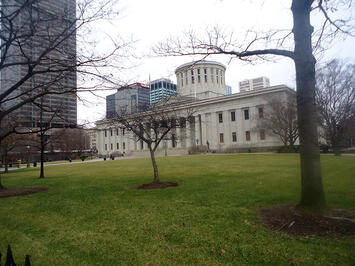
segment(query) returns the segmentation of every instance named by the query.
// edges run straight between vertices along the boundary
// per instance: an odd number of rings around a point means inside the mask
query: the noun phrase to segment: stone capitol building
[[[283,145],[279,137],[268,131],[257,127],[258,120],[263,118],[269,109],[268,100],[274,97],[286,100],[288,95],[295,95],[295,91],[284,85],[272,86],[262,78],[263,82],[258,86],[259,79],[254,79],[254,86],[249,90],[244,87],[242,92],[226,95],[225,73],[226,67],[218,62],[202,60],[181,65],[175,71],[177,83],[177,95],[176,99],[177,105],[181,110],[188,109],[194,109],[194,121],[186,122],[186,128],[177,128],[175,133],[178,137],[174,140],[166,140],[159,144],[157,155],[165,153],[180,155],[187,154],[192,147],[201,145],[208,146],[209,151],[213,152],[265,150]],[[96,122],[96,126],[91,137],[96,146],[99,155],[106,156],[113,154],[120,154],[140,156],[149,156],[147,145],[141,141],[137,141],[135,136],[117,124],[113,123],[111,119],[104,119]]]

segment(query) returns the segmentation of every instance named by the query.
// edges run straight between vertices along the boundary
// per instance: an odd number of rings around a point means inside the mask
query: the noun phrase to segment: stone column
[[[202,140],[201,144],[204,145],[206,145],[207,139],[207,127],[206,114],[201,114],[201,129],[202,133],[201,131]]]
[[[215,112],[211,112],[211,140],[209,140],[210,144],[210,149],[217,149],[219,142],[218,128],[217,121],[217,113]]]
[[[231,123],[230,112],[228,111],[223,111],[223,115],[224,121],[223,119],[224,131],[224,140],[225,146],[231,145],[232,143],[232,136],[230,124]]]
[[[202,137],[200,127],[200,115],[196,115],[198,116],[195,116],[195,138],[194,140],[196,145],[201,145],[201,141]]]

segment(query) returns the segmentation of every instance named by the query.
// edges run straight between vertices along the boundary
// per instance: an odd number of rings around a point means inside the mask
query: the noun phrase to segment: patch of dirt
[[[310,236],[314,235],[319,236],[328,236],[332,237],[350,235],[355,235],[355,224],[354,215],[347,211],[343,210],[330,210],[327,214],[321,215],[317,215],[306,213],[296,210],[294,206],[287,205],[285,206],[275,206],[259,210],[259,212],[261,223],[269,229],[275,232],[281,231],[296,236]]]
[[[160,189],[170,187],[174,187],[178,186],[178,183],[172,182],[151,182],[153,183],[146,184],[140,185],[142,186],[137,187],[137,189]]]
[[[12,188],[0,190],[0,198],[12,197],[16,196],[27,195],[36,193],[48,190],[50,188],[48,187],[36,187],[32,188],[28,187],[20,187],[16,188]]]

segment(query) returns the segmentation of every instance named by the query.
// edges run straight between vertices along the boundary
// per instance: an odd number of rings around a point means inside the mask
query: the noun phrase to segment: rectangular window
[[[119,150],[119,143],[117,143],[116,146],[117,150]]]
[[[198,79],[198,83],[201,83],[201,78],[200,73],[201,75],[200,70],[200,68],[197,69]]]
[[[175,148],[176,146],[176,139],[175,134],[172,134],[172,140],[171,138],[172,142],[172,147]]]
[[[264,118],[263,108],[261,107],[259,107],[258,110],[259,118]]]
[[[144,143],[142,139],[140,142],[140,149],[143,150],[144,148]]]
[[[111,150],[113,150],[113,144],[112,143],[110,144]]]
[[[104,136],[107,137],[107,130],[104,130]]]
[[[231,121],[235,121],[236,119],[235,115],[235,111],[232,111],[231,114]]]
[[[204,80],[206,84],[208,82],[207,75],[207,68],[204,68]]]
[[[261,129],[263,130],[260,130],[260,140],[265,140],[265,130]]]
[[[245,109],[244,112],[244,116],[245,120],[249,120],[249,109]]]
[[[218,116],[219,123],[223,123],[223,114],[221,113],[219,113]]]
[[[136,111],[137,107],[137,95],[131,95],[131,105],[132,111]]]
[[[125,128],[123,128],[122,131],[122,135],[125,135]]]
[[[236,132],[232,132],[232,142],[237,142],[237,136]]]
[[[246,137],[246,141],[250,141],[251,137],[250,135],[250,131],[246,131],[245,133]]]
[[[125,142],[122,143],[123,149],[124,151],[125,149]]]
[[[193,85],[195,83],[194,80],[195,82],[194,77],[194,71],[192,68],[191,73],[191,80]]]
[[[181,87],[183,87],[184,80],[183,75],[183,73],[181,73]]]
[[[224,134],[222,133],[219,134],[220,139],[220,143],[224,143]]]
[[[116,132],[116,136],[120,135],[119,134],[119,129],[117,127]]]
[[[107,152],[107,144],[105,144],[105,149]]]
[[[110,129],[110,136],[113,136],[113,131],[114,130]]]
[[[216,82],[218,85],[219,81],[219,76],[218,75],[219,71],[220,70],[216,69]]]

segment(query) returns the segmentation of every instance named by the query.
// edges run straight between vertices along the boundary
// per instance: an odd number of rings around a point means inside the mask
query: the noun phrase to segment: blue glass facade
[[[167,79],[157,79],[159,80],[152,81],[150,84],[150,92],[151,90],[150,100],[151,104],[155,104],[161,101],[162,99],[167,98],[171,96],[176,96],[177,94],[177,86],[171,81]]]
[[[226,85],[226,95],[228,95],[232,94],[232,87],[228,85]]]

